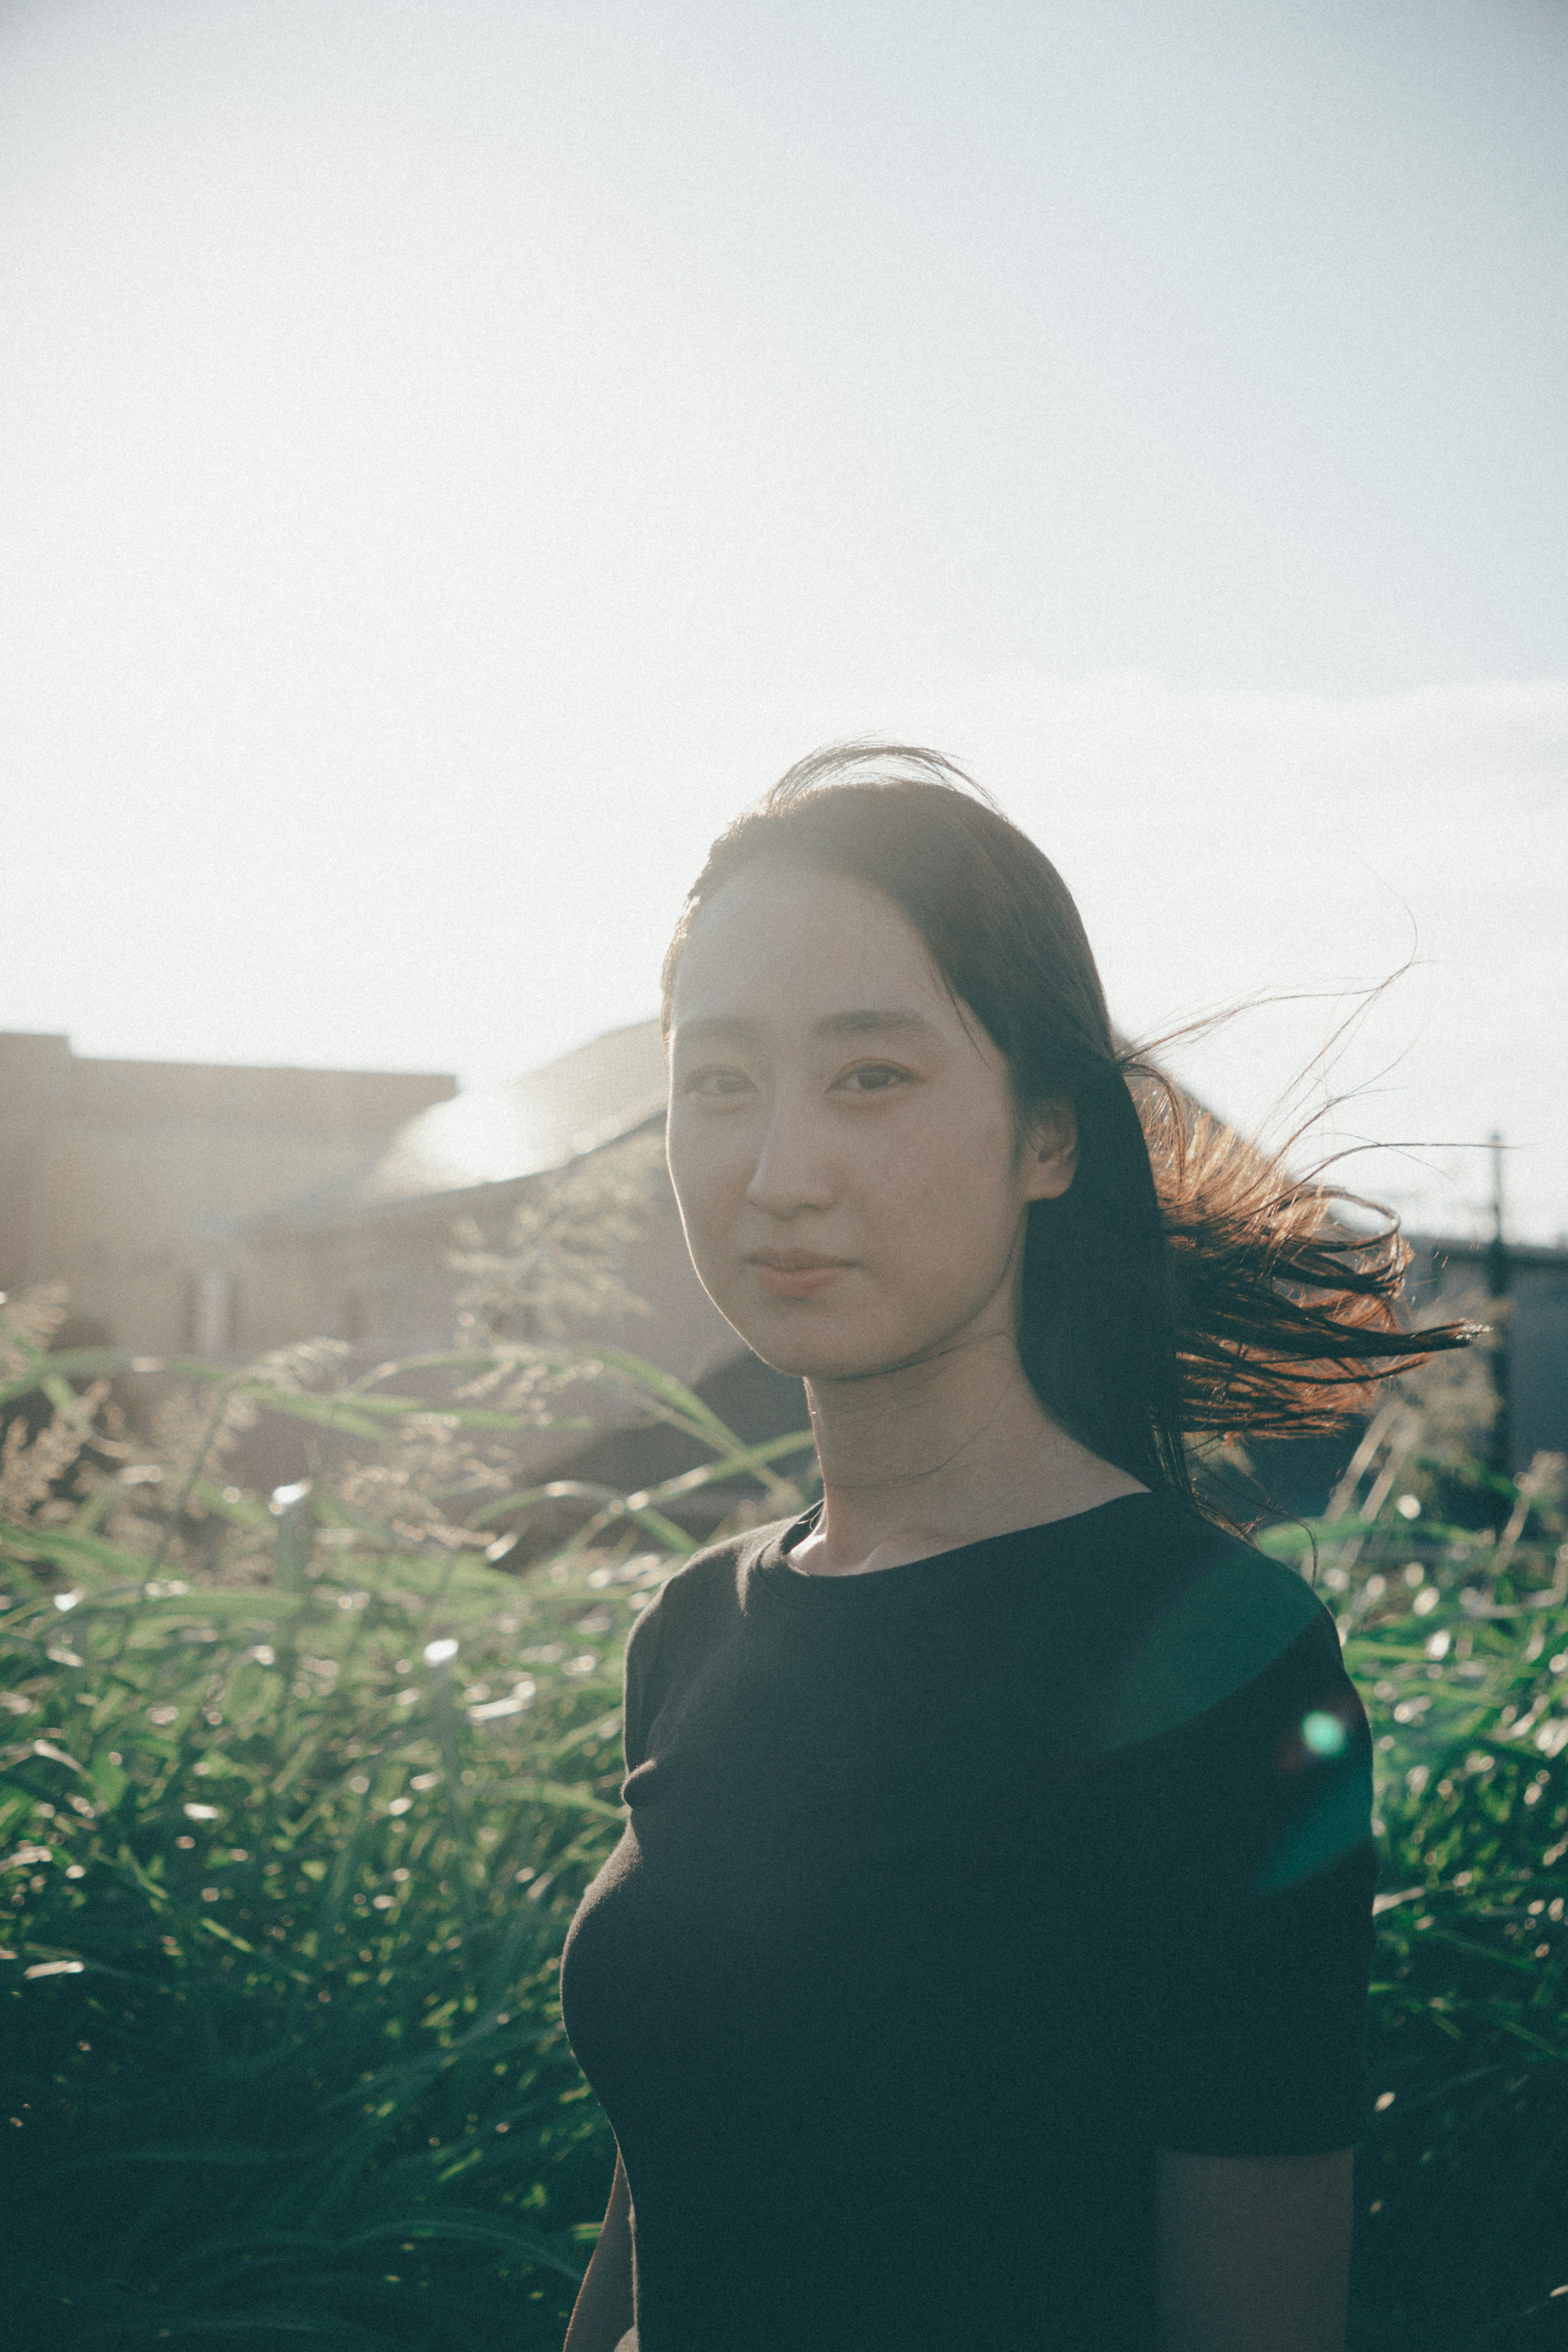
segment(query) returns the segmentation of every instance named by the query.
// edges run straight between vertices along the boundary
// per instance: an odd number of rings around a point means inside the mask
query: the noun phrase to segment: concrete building
[[[243,1229],[257,1213],[364,1164],[420,1113],[456,1094],[453,1076],[137,1062],[77,1056],[65,1035],[0,1034],[0,1291],[60,1279],[68,1286],[72,1320],[138,1352],[244,1356],[300,1330],[285,1328],[292,1308],[260,1286]]]
[[[1496,1243],[1415,1238],[1407,1284],[1416,1321],[1437,1320],[1474,1305],[1484,1321],[1493,1317],[1485,1302],[1500,1279],[1507,1287],[1500,1324],[1505,1339],[1502,1365],[1505,1413],[1501,1444],[1511,1475],[1526,1470],[1540,1453],[1568,1454],[1568,1246],[1509,1244],[1500,1260]]]
[[[366,1364],[449,1348],[455,1325],[454,1227],[465,1221],[495,1249],[505,1245],[517,1211],[551,1178],[643,1137],[652,1145],[663,1135],[665,1075],[659,1024],[650,1020],[612,1032],[508,1086],[467,1093],[423,1110],[364,1163],[251,1220],[245,1234],[248,1284],[279,1320],[279,1339],[318,1334],[348,1339]],[[760,1364],[711,1305],[693,1273],[662,1156],[651,1150],[636,1231],[621,1254],[617,1279],[647,1310],[572,1320],[567,1336],[584,1344],[621,1347],[695,1387],[737,1436],[750,1443],[800,1430],[807,1420],[802,1385]],[[632,1400],[588,1391],[570,1406],[612,1423],[598,1438],[540,1434],[516,1441],[517,1475],[526,1481],[566,1475],[632,1490],[676,1475],[711,1457],[704,1447],[664,1424],[639,1422]],[[698,1534],[728,1516],[740,1495],[715,1487],[687,1498],[677,1515]],[[582,1516],[580,1506],[531,1515],[528,1538],[546,1546]]]
[[[359,1166],[251,1219],[244,1237],[253,1281],[287,1339],[311,1332],[345,1339],[380,1358],[446,1347],[453,1337],[455,1279],[450,1263],[455,1226],[468,1220],[493,1246],[504,1243],[515,1210],[536,1181],[664,1125],[664,1074],[659,1024],[651,1020],[614,1031],[506,1087],[467,1092],[423,1111]],[[573,1335],[632,1349],[686,1380],[703,1373],[716,1355],[739,1344],[701,1289],[689,1264],[668,1179],[655,1168],[640,1230],[617,1270],[627,1289],[647,1304],[647,1315],[618,1316]]]

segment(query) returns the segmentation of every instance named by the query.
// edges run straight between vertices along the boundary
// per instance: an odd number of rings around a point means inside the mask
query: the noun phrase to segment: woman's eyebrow
[[[938,1035],[935,1024],[915,1011],[894,1008],[855,1008],[826,1015],[813,1024],[812,1034],[827,1040],[875,1034]],[[740,1015],[699,1017],[677,1024],[673,1035],[689,1045],[710,1040],[754,1040],[761,1034],[763,1024]]]
[[[937,1035],[935,1024],[916,1012],[900,1009],[862,1008],[828,1015],[814,1024],[814,1034],[828,1038],[856,1036],[878,1034]]]

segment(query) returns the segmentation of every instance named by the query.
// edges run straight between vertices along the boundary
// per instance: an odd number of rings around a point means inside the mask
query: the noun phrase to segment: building
[[[455,1226],[467,1220],[496,1245],[504,1242],[515,1210],[536,1182],[639,1135],[662,1130],[665,1077],[659,1024],[648,1021],[613,1031],[507,1086],[467,1092],[423,1110],[358,1166],[250,1219],[244,1236],[251,1278],[278,1320],[277,1343],[309,1332],[341,1338],[380,1357],[405,1356],[451,1344],[456,1282],[450,1263]],[[669,1183],[660,1169],[654,1175],[640,1234],[626,1250],[620,1277],[649,1311],[584,1328],[574,1336],[631,1348],[686,1380],[706,1370],[716,1351],[738,1344],[697,1283],[687,1257]]]
[[[144,1062],[77,1056],[65,1035],[0,1034],[0,1290],[12,1292],[51,1280],[67,1284],[76,1328],[139,1351],[242,1357],[275,1341],[289,1313],[256,1279],[266,1272],[243,1242],[245,1223],[267,1208],[345,1174],[384,1149],[419,1114],[455,1095],[453,1076]]]
[[[1407,1284],[1416,1321],[1437,1320],[1451,1313],[1476,1311],[1482,1321],[1493,1319],[1492,1299],[1500,1284],[1507,1286],[1500,1324],[1505,1342],[1501,1357],[1504,1422],[1500,1447],[1511,1475],[1527,1469],[1541,1453],[1568,1454],[1568,1246],[1510,1244],[1500,1254],[1497,1242],[1458,1241],[1415,1237]]]
[[[454,1228],[465,1222],[495,1247],[504,1244],[518,1207],[547,1180],[639,1138],[663,1134],[665,1078],[660,1024],[653,1019],[612,1032],[508,1086],[469,1092],[423,1111],[360,1166],[252,1219],[245,1234],[248,1285],[279,1319],[276,1343],[310,1332],[349,1340],[367,1364],[450,1348],[455,1320]],[[801,1429],[807,1418],[802,1385],[758,1362],[708,1300],[691,1266],[663,1158],[653,1156],[636,1229],[615,1268],[620,1283],[643,1307],[571,1325],[570,1339],[625,1349],[694,1387],[737,1435],[751,1443]],[[632,1492],[711,1458],[701,1445],[660,1423],[639,1425],[601,1391],[582,1396],[580,1406],[613,1424],[597,1438],[520,1437],[515,1458],[527,1480],[566,1475]],[[678,1515],[698,1533],[730,1514],[737,1496],[715,1488],[689,1498]],[[531,1524],[542,1541],[551,1530],[546,1517]]]
[[[142,1063],[78,1056],[66,1036],[0,1033],[0,1292],[59,1281],[69,1293],[66,1344],[110,1343],[150,1357],[186,1353],[238,1366],[270,1349],[318,1336],[349,1342],[359,1364],[448,1348],[455,1333],[454,1227],[469,1219],[493,1242],[504,1241],[515,1209],[538,1179],[663,1125],[664,1063],[658,1023],[650,1020],[612,1033],[509,1086],[459,1094],[452,1076]],[[583,1341],[617,1342],[688,1381],[714,1373],[742,1432],[767,1435],[802,1418],[801,1391],[758,1364],[709,1303],[691,1270],[668,1181],[657,1171],[640,1230],[618,1272],[646,1309],[574,1330]],[[267,1423],[242,1465],[251,1484],[298,1475],[290,1425]]]

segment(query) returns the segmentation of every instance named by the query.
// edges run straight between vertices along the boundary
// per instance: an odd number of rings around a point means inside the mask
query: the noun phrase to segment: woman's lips
[[[760,1286],[773,1297],[788,1298],[803,1298],[816,1296],[837,1281],[849,1268],[848,1263],[812,1256],[806,1253],[780,1253],[776,1255],[755,1256],[748,1261]]]

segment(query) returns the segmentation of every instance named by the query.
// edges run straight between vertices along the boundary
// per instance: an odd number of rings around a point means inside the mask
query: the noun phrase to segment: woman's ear
[[[1026,1121],[1024,1152],[1025,1200],[1061,1198],[1070,1189],[1077,1168],[1078,1135],[1075,1110],[1070,1099],[1046,1101],[1035,1107]]]

